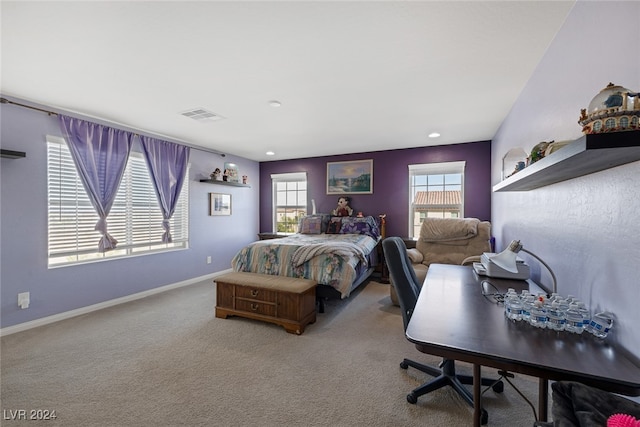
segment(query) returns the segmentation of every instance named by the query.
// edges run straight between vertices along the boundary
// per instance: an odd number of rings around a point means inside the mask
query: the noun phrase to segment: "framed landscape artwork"
[[[209,216],[216,216],[231,215],[231,194],[215,193],[209,193]]]
[[[363,160],[339,162],[327,162],[327,186],[326,195],[352,194],[373,194],[373,159]]]

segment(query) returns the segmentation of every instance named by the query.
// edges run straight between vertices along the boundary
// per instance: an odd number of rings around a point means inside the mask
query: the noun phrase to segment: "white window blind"
[[[296,233],[300,218],[306,215],[307,211],[307,181],[306,172],[271,174],[273,198],[273,230],[282,233]]]
[[[188,247],[188,208],[189,180],[185,179],[175,212],[170,221],[170,230],[173,240],[169,245],[161,242],[163,232],[162,223],[163,219],[145,161],[140,153],[131,153],[119,190],[107,220],[108,231],[118,242],[116,249],[102,253],[97,251],[100,233],[94,230],[98,217],[81,182],[66,144],[63,139],[49,136],[47,140],[48,160],[48,250],[49,266],[57,266],[140,254]]]

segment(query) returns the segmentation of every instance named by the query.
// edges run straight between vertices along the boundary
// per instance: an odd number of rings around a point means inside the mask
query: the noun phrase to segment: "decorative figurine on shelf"
[[[511,174],[506,177],[507,178],[524,169],[525,167],[525,162],[523,161],[519,161],[516,165],[514,170]]]
[[[582,127],[583,134],[592,134],[601,133],[640,130],[640,92],[635,92],[624,87],[610,83],[606,87],[599,92],[591,101],[588,108],[581,109],[578,122]]]
[[[547,142],[543,141],[535,145],[532,150],[530,154],[529,160],[529,164],[532,164],[541,159],[545,157],[545,153],[547,148],[550,144],[554,142],[554,141]]]
[[[332,211],[332,216],[351,216],[353,213],[353,209],[349,205],[351,200],[350,197],[342,196],[338,199],[338,204],[337,208]]]
[[[229,179],[229,173],[228,169],[225,169],[224,172],[223,177],[223,181],[228,181]]]
[[[210,178],[213,180],[219,181],[220,179],[221,170],[218,168],[217,168],[210,174]]]
[[[243,184],[247,184],[248,180],[248,176],[247,175],[243,175],[242,178],[242,182]]]

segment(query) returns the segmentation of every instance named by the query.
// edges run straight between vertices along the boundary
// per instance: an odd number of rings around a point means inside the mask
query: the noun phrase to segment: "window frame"
[[[308,214],[308,181],[306,172],[294,172],[292,173],[287,173],[271,174],[272,188],[272,232],[287,234],[294,234],[297,230],[297,225],[300,217]],[[295,225],[291,223],[295,229],[294,231],[278,231],[278,226],[282,221],[278,222],[279,208],[284,208],[286,217],[288,208],[290,208],[298,214],[293,216],[299,218]],[[294,204],[278,204],[279,194],[283,192],[296,192],[295,198],[298,203]],[[283,190],[279,189],[278,185],[284,183],[287,188]],[[304,193],[303,201],[298,198],[303,191]],[[304,181],[304,189],[297,188]],[[285,200],[290,196],[286,195]],[[295,185],[295,189],[291,188]]]
[[[109,233],[119,241],[115,249],[102,253],[98,251],[98,241],[102,235],[93,229],[98,217],[81,182],[70,154],[66,141],[61,137],[46,135],[47,163],[47,260],[48,268],[55,268],[185,249],[189,248],[189,165],[175,212],[170,221],[173,243],[162,243],[162,215],[148,169],[142,153],[131,151],[117,196],[107,220]],[[59,239],[69,238],[74,233],[75,237],[63,243]],[[65,196],[61,191],[71,191]]]
[[[447,210],[451,211],[451,208],[457,208],[460,218],[464,218],[464,201],[465,161],[455,161],[453,162],[440,162],[434,163],[412,164],[408,165],[408,235],[411,238],[417,238],[423,218],[420,220],[420,224],[414,224],[417,206],[428,209],[433,208],[443,209],[443,218]],[[460,204],[430,204],[416,205],[415,198],[419,190],[417,188],[425,187],[428,193],[429,187],[441,187],[443,191],[457,191],[446,189],[451,186],[459,186],[460,196]],[[460,184],[446,182],[446,175],[460,175]],[[429,184],[429,176],[442,176],[442,184]],[[427,176],[426,183],[418,185],[415,182],[415,176]]]

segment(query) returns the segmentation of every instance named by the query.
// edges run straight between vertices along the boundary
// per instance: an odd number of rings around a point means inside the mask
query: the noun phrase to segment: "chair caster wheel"
[[[400,368],[405,369],[405,370],[408,369],[409,365],[408,367],[408,364],[403,361],[403,362],[400,363]]]
[[[488,423],[488,413],[486,410],[482,409],[481,416],[481,425],[487,425]]]
[[[412,392],[407,395],[407,402],[412,404],[416,404],[417,402],[417,398],[413,392]]]
[[[502,393],[504,390],[504,383],[501,381],[499,381],[492,386],[492,390],[497,393]]]

